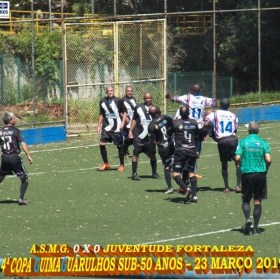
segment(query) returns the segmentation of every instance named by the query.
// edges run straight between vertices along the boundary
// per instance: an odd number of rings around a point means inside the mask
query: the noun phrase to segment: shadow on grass
[[[138,173],[138,176],[142,179],[149,179],[158,180],[160,179],[156,179],[151,176],[153,175],[139,175]],[[130,179],[133,178],[131,177],[133,176],[130,176],[126,178]]]
[[[243,231],[243,226],[239,227],[241,228],[236,228],[231,230],[231,232],[241,232],[239,233],[244,234]],[[262,228],[259,228],[260,233],[264,233],[266,229]],[[247,235],[252,235],[253,228],[252,230],[252,228],[251,228],[250,234]]]
[[[17,200],[13,200],[7,199],[8,200],[4,200],[0,201],[0,204],[15,204],[16,203],[17,205],[18,201]]]

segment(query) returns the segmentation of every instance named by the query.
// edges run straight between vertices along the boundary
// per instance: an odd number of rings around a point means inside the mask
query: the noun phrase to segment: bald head
[[[181,106],[180,108],[180,112],[181,118],[185,120],[188,119],[189,119],[189,107],[187,106]]]
[[[200,85],[199,84],[195,84],[191,86],[191,93],[194,94],[200,93]]]
[[[153,119],[154,118],[156,118],[159,114],[160,116],[160,109],[156,106],[152,105],[149,109],[149,113]]]

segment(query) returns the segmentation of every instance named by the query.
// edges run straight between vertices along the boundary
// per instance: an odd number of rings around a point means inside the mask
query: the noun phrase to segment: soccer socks
[[[120,162],[121,163],[119,164],[124,166],[124,148],[122,145],[121,147],[117,147],[119,155]]]
[[[150,163],[152,168],[152,174],[156,174],[157,172],[157,161],[152,161],[151,159]]]
[[[198,179],[194,176],[190,178],[191,186],[192,197],[196,197],[197,180]]]
[[[178,175],[174,177],[175,182],[186,191],[187,191],[187,187],[180,175]]]
[[[224,182],[225,188],[228,188],[229,190],[228,179],[228,170],[223,168],[222,167],[221,171]]]
[[[132,173],[133,175],[137,173],[137,168],[138,162],[132,162]]]
[[[236,167],[236,172],[237,182],[236,186],[242,187],[241,186],[241,181],[242,173],[240,169],[240,167]]]
[[[254,229],[257,229],[258,227],[259,221],[261,216],[262,210],[262,205],[260,204],[256,204],[255,203],[253,212],[254,222]]]
[[[171,179],[170,169],[164,169],[164,174],[166,182],[169,190],[170,189],[172,188]]]
[[[24,199],[24,196],[28,186],[28,181],[25,181],[21,183],[20,192],[20,199]]]
[[[100,152],[104,163],[108,164],[107,152],[106,147],[105,145],[100,145]]]
[[[250,204],[246,202],[243,202],[242,205],[242,209],[246,220],[250,219],[250,213],[251,209],[250,208]]]

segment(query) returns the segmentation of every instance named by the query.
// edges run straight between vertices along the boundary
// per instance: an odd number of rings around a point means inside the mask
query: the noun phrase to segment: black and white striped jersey
[[[148,106],[144,104],[137,104],[134,110],[133,120],[137,121],[136,122],[136,125],[133,132],[134,133],[134,137],[139,137],[137,138],[144,139],[148,134],[148,126],[152,120],[151,116],[149,114],[149,109],[152,104]]]
[[[136,102],[134,98],[129,98],[125,96],[126,97],[123,97],[124,106],[126,107],[127,111],[127,116],[130,120],[130,122],[125,126],[129,129],[131,126],[132,119],[133,117],[134,111],[136,104]]]
[[[115,97],[112,99],[104,98],[100,100],[100,113],[103,117],[102,125],[102,129],[103,129],[108,132],[120,132],[119,128],[122,120],[121,113],[126,113],[127,111],[122,99]]]

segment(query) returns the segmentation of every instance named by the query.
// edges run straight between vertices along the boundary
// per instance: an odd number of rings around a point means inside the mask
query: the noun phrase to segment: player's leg
[[[254,222],[253,235],[261,234],[260,233],[260,231],[258,227],[262,212],[262,206],[261,202],[263,199],[267,199],[267,181],[266,174],[264,173],[255,173],[254,176],[256,176],[254,187],[254,208],[253,212]]]
[[[179,187],[184,189],[184,195],[185,193],[184,202],[187,202],[190,198],[190,190],[187,186],[183,180],[181,176],[181,172],[182,172],[185,165],[185,156],[181,154],[175,152],[174,155],[174,161],[172,169],[173,169],[172,176],[175,181]]]
[[[138,160],[139,155],[142,151],[143,143],[141,143],[141,141],[136,138],[133,138],[133,144],[134,148],[133,149],[132,166],[132,180],[135,180],[138,181],[142,179],[137,175]]]
[[[230,189],[228,181],[228,161],[232,160],[231,159],[231,156],[229,152],[228,140],[226,136],[225,138],[220,139],[218,143],[218,148],[221,164],[221,172],[224,183],[224,188],[223,192],[228,193],[230,192]]]
[[[172,169],[173,159],[172,157],[167,155],[168,156],[161,156],[161,158],[164,168],[164,175],[166,183],[168,188],[166,192],[164,193],[169,194],[173,193],[173,191],[171,179],[171,173]]]
[[[104,130],[103,129],[100,138],[99,146],[100,148],[100,152],[103,162],[99,168],[99,171],[103,171],[110,168],[110,165],[108,161],[107,151],[106,147],[106,143],[112,141],[110,136],[109,133]]]
[[[250,204],[251,200],[253,196],[253,188],[254,188],[251,174],[243,174],[242,177],[242,187],[243,185],[242,192],[242,209],[245,219],[245,224],[243,229],[243,233],[246,235],[250,234],[252,222],[250,218],[251,209]]]
[[[12,169],[13,171],[21,181],[20,189],[20,193],[18,201],[19,206],[20,205],[27,205],[29,204],[25,197],[24,198],[28,185],[28,176],[24,165],[21,157],[19,156],[21,155],[14,155],[10,157],[10,160],[12,164]]]
[[[124,163],[124,147],[123,149],[124,137],[123,132],[115,132],[111,134],[111,136],[112,140],[115,146],[117,147],[119,156],[120,164],[119,168],[118,169],[119,172],[123,172],[125,170]]]

